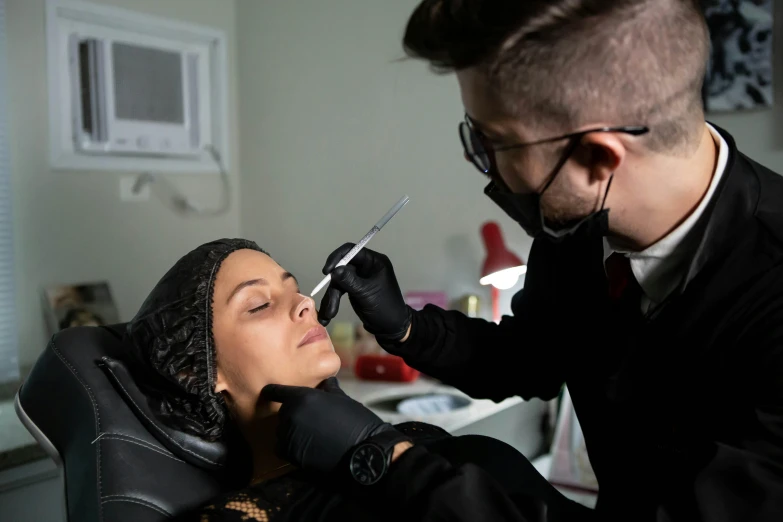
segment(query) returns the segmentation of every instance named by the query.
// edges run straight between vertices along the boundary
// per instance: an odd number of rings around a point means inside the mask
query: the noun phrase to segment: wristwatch
[[[362,485],[370,486],[379,482],[388,471],[395,446],[401,442],[412,441],[409,437],[395,429],[388,429],[371,437],[357,445],[351,455],[349,462],[350,472],[355,481]]]

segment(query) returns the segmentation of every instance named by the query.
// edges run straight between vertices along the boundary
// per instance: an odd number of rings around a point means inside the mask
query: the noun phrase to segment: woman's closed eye
[[[270,303],[268,302],[264,304],[251,309],[248,311],[250,314],[254,314],[259,312],[269,307]]]

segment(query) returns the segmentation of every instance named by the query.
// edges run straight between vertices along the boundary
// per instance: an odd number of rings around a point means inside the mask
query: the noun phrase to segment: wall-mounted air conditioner
[[[47,21],[51,163],[53,168],[173,172],[219,172],[209,147],[219,152],[225,168],[228,157],[227,120],[227,73],[225,35],[219,31],[84,2],[49,0],[47,7]]]

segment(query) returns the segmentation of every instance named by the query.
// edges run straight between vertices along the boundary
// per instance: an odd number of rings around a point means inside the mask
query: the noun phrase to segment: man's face
[[[560,132],[545,134],[535,129],[533,121],[521,121],[518,115],[511,114],[500,101],[498,92],[489,85],[484,73],[474,68],[457,72],[465,111],[481,134],[486,147],[492,149],[527,143],[574,131],[579,129],[564,129]],[[588,150],[578,146],[541,198],[541,208],[546,221],[551,226],[557,227],[590,214],[600,206],[603,193],[590,179]],[[565,153],[569,141],[562,141],[500,151],[494,154],[498,175],[513,193],[541,193]]]

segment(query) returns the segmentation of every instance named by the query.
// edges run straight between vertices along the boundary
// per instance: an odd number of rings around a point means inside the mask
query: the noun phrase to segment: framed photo
[[[772,49],[773,33],[773,0],[702,0],[711,40],[711,55],[704,87],[704,100],[706,111],[712,112],[762,108],[772,106],[774,97]]]
[[[54,285],[45,288],[43,292],[44,310],[49,333],[53,334],[63,329],[76,326],[98,326],[120,323],[119,315],[108,284],[109,283],[102,282],[69,285]]]

